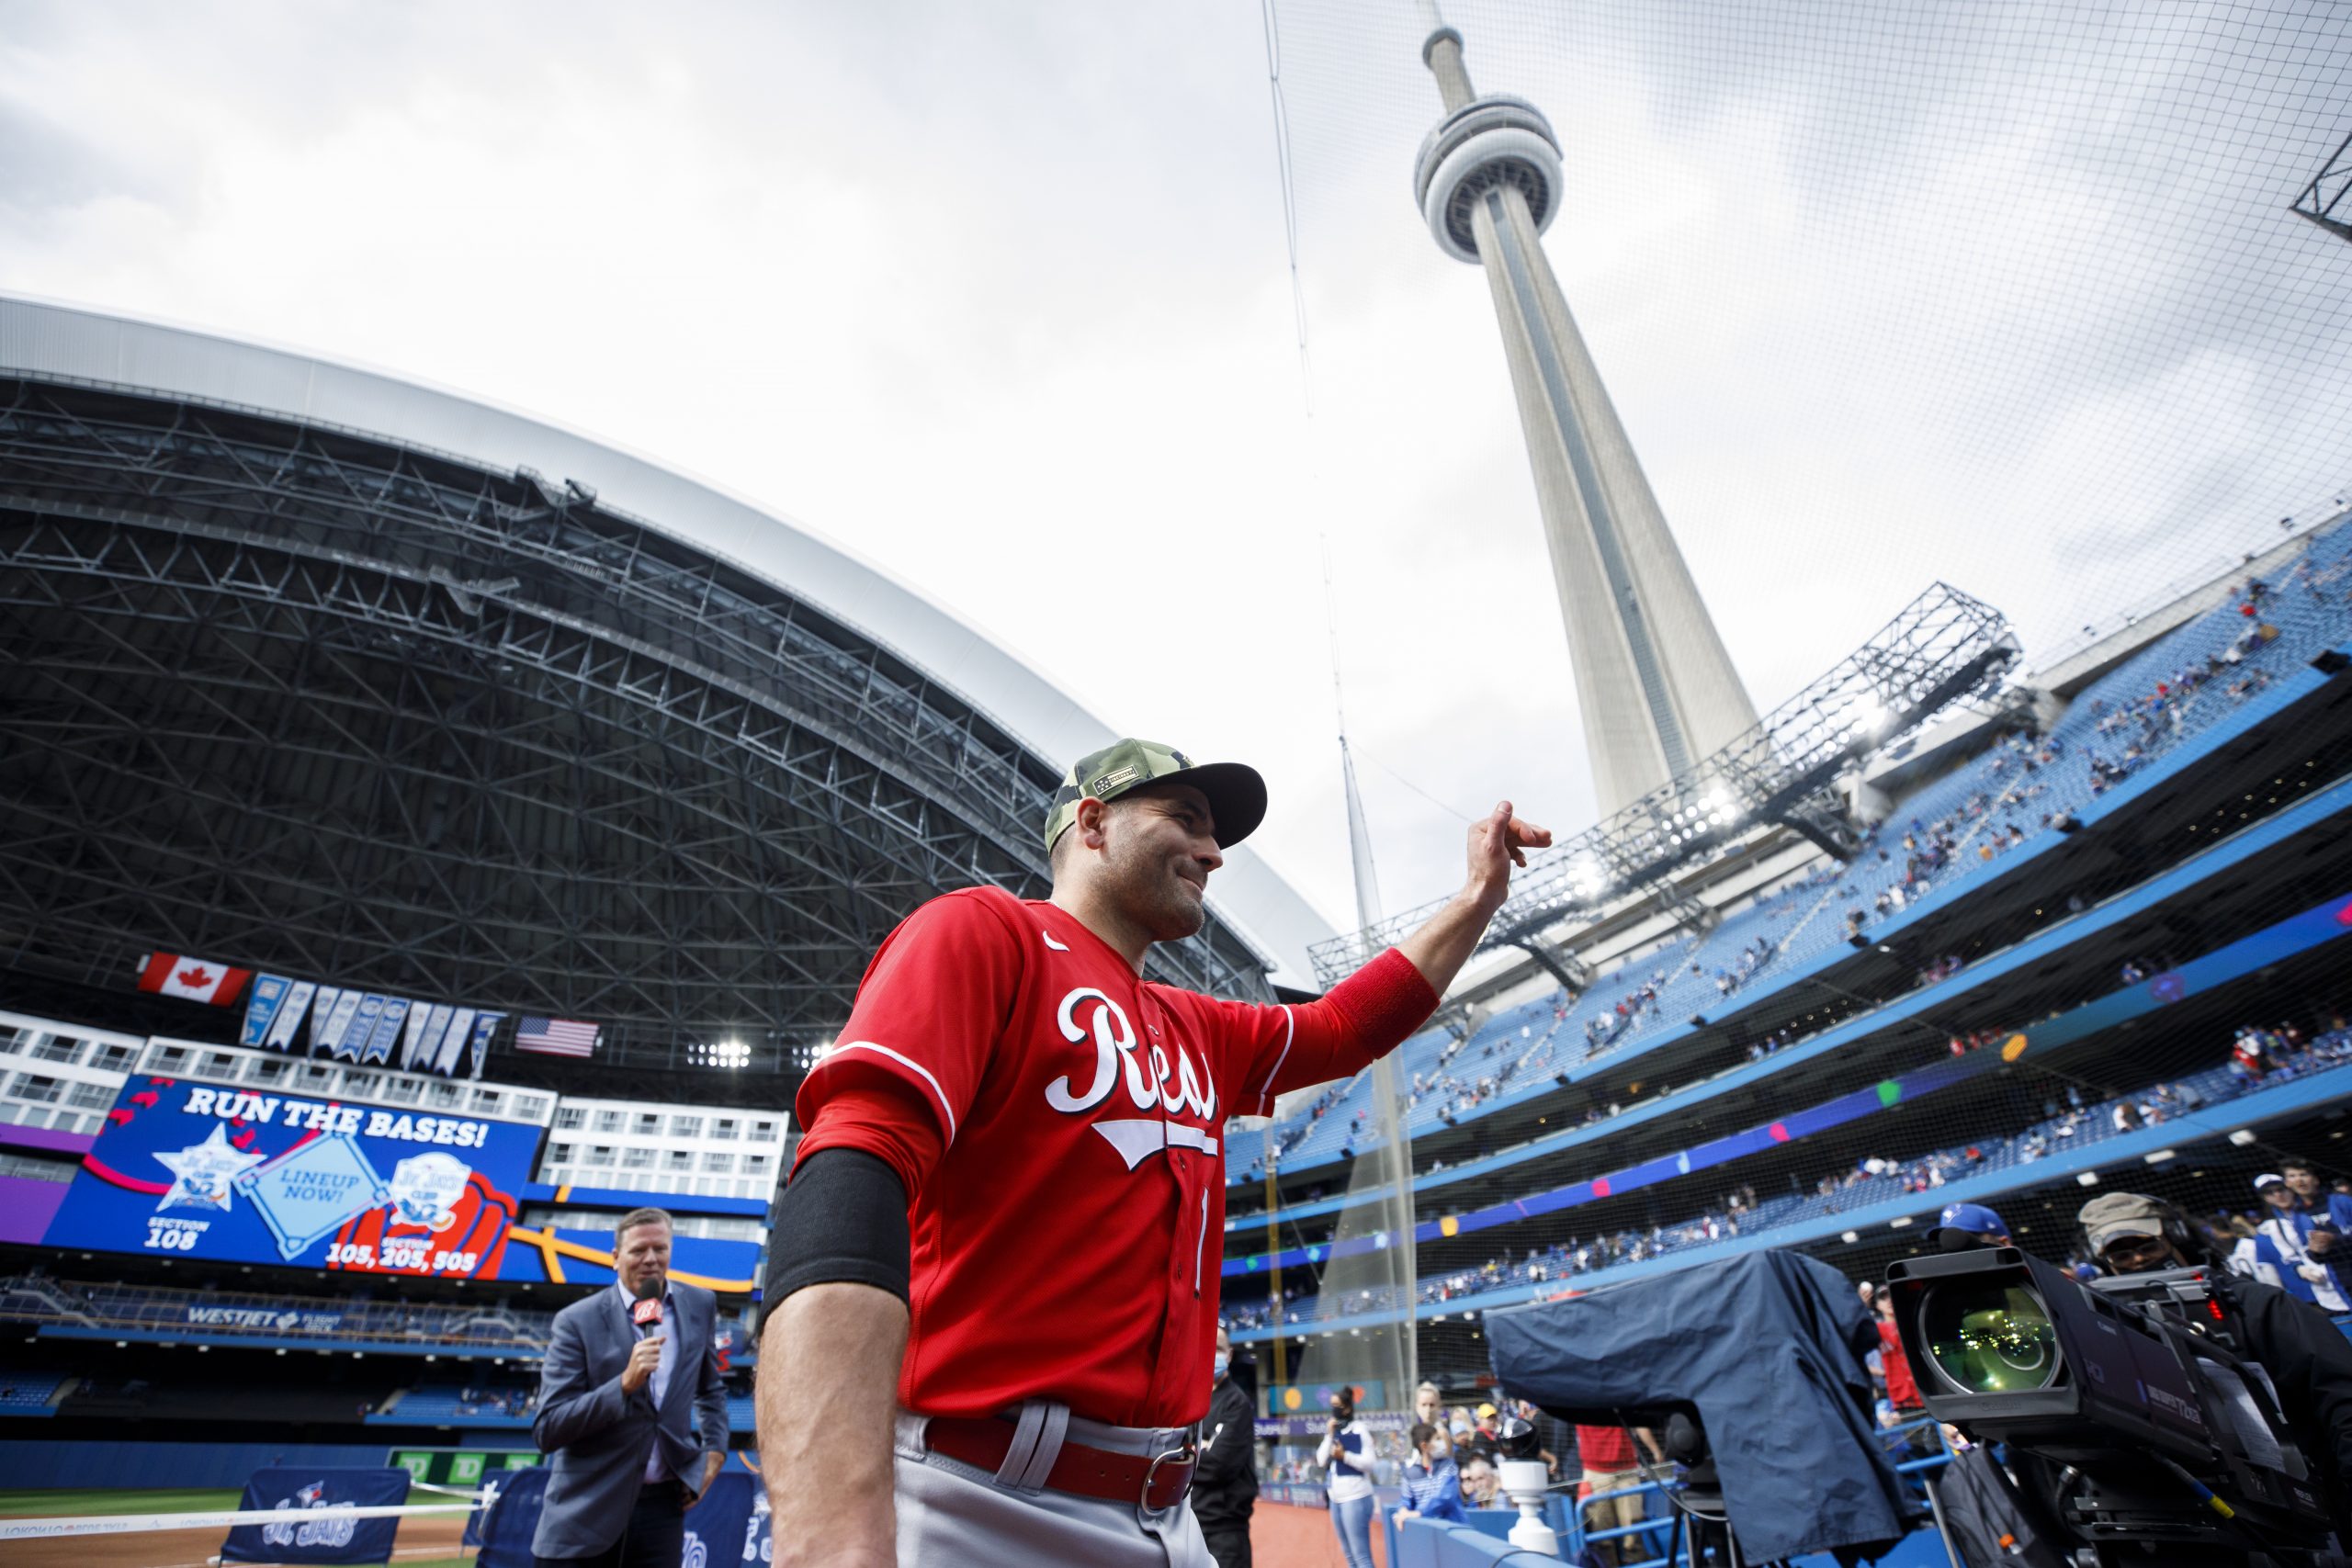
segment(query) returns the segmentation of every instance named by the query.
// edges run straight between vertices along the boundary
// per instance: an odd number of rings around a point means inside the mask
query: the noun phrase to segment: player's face
[[[1209,874],[1223,864],[1215,839],[1215,826],[1206,797],[1190,785],[1148,785],[1122,798],[1105,822],[1106,840],[1102,883],[1124,910],[1157,942],[1182,940],[1197,932],[1205,921],[1205,884]]]
[[[2315,1197],[2320,1191],[2320,1182],[2315,1173],[2308,1169],[2290,1168],[2283,1173],[2286,1185],[2299,1197],[2309,1199]]]
[[[630,1295],[643,1299],[660,1294],[665,1286],[673,1237],[669,1227],[659,1224],[642,1224],[631,1227],[620,1236],[616,1256],[616,1270],[623,1287]]]

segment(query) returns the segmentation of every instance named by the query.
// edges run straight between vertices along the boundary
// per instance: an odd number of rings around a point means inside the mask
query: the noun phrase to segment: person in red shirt
[[[1906,1418],[1919,1414],[1925,1409],[1894,1319],[1894,1300],[1892,1291],[1879,1290],[1873,1301],[1881,1346],[1882,1368],[1889,1402],[1899,1415]]]
[[[1574,1428],[1582,1474],[1577,1495],[1584,1499],[1612,1493],[1624,1493],[1596,1504],[1583,1503],[1587,1531],[1639,1525],[1646,1515],[1646,1495],[1626,1490],[1639,1485],[1645,1480],[1634,1445],[1637,1438],[1652,1463],[1661,1462],[1661,1450],[1651,1430],[1637,1427],[1630,1435],[1623,1426],[1578,1426]],[[1640,1536],[1618,1536],[1595,1545],[1607,1561],[1623,1564],[1646,1561],[1653,1555]]]
[[[834,1047],[808,1074],[795,1109],[806,1132],[772,1218],[756,1412],[779,1563],[1128,1564],[1200,1568],[1209,1561],[1186,1499],[1197,1423],[1207,1409],[1218,1302],[1225,1119],[1269,1112],[1278,1094],[1355,1073],[1424,1023],[1505,897],[1510,867],[1551,838],[1502,805],[1470,830],[1466,885],[1435,918],[1314,1003],[1258,1007],[1196,995],[1143,978],[1149,947],[1201,930],[1207,878],[1265,814],[1264,783],[1241,764],[1196,765],[1176,750],[1130,739],[1082,759],[1063,780],[1045,824],[1053,897],[1025,902],[994,887],[967,888],[925,903],[884,942]]]

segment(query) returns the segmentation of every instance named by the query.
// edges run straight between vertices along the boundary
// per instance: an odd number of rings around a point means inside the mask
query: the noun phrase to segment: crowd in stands
[[[539,1387],[535,1383],[525,1387],[479,1388],[470,1386],[460,1389],[455,1407],[459,1416],[492,1416],[506,1417],[527,1417],[535,1412],[539,1395]]]
[[[1678,1224],[1623,1228],[1582,1240],[1577,1237],[1417,1281],[1417,1300],[1422,1306],[1475,1299],[1498,1290],[1557,1281],[1760,1230],[1784,1227],[1905,1195],[1928,1194],[1962,1177],[2022,1167],[2063,1151],[2151,1126],[2274,1083],[2352,1062],[2352,1029],[2341,1016],[2334,1016],[2311,1038],[2290,1025],[2241,1028],[2222,1066],[2093,1102],[2073,1085],[2044,1100],[2041,1120],[2005,1137],[1975,1139],[1901,1160],[1871,1155],[1819,1176],[1809,1188],[1792,1176],[1792,1192],[1759,1201],[1752,1187],[1743,1187]],[[1396,1303],[1385,1290],[1358,1290],[1327,1302],[1302,1287],[1285,1292],[1282,1322],[1310,1326],[1321,1319],[1392,1309]],[[1269,1303],[1235,1303],[1226,1318],[1236,1328],[1265,1327],[1273,1320]],[[1985,1032],[1973,1043],[1988,1043],[1996,1032]]]
[[[304,1298],[287,1295],[68,1281],[51,1279],[37,1270],[0,1280],[0,1319],[61,1319],[88,1325],[146,1330],[200,1330],[204,1337],[231,1338],[244,1335],[295,1338],[400,1340],[426,1349],[440,1346],[544,1347],[553,1314],[519,1309],[370,1302],[349,1298]],[[255,1314],[248,1320],[237,1320],[240,1311]]]
[[[1638,1050],[1743,988],[1766,985],[2010,853],[2074,823],[2101,796],[2256,697],[2269,682],[2352,631],[2352,526],[2315,531],[2299,562],[2275,584],[2250,581],[2233,587],[2229,602],[2160,637],[2096,681],[2046,734],[2018,729],[1906,800],[1902,818],[1878,825],[1852,862],[1816,864],[1804,875],[1723,917],[1714,930],[1642,952],[1579,993],[1563,990],[1485,1026],[1469,1039],[1434,1029],[1407,1043],[1397,1056],[1400,1077],[1417,1082],[1404,1106],[1408,1128],[1417,1132],[1542,1092],[1557,1071]],[[1259,1133],[1229,1128],[1227,1149],[1236,1180],[1261,1176],[1269,1144],[1289,1168],[1351,1156],[1370,1111],[1369,1074],[1323,1091],[1312,1111]],[[1950,978],[1959,953],[1947,953],[1920,978]],[[1749,1048],[1751,1061],[1792,1041],[1785,1032]]]

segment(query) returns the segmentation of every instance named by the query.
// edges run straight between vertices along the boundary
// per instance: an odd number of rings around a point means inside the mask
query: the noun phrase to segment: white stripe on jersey
[[[897,1051],[872,1042],[858,1041],[841,1043],[810,1070],[820,1069],[842,1053],[854,1050],[872,1051],[901,1064],[919,1075],[932,1089],[941,1106],[947,1123],[947,1143],[952,1145],[956,1133],[956,1118],[939,1082],[929,1070]]]

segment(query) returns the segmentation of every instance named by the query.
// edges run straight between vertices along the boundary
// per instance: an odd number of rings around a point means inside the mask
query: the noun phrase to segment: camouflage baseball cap
[[[1261,776],[1248,765],[1231,762],[1198,764],[1176,748],[1127,737],[1080,759],[1065,775],[1053,798],[1045,825],[1045,841],[1049,852],[1061,833],[1074,822],[1080,800],[1091,797],[1108,802],[1147,783],[1181,782],[1198,789],[1207,800],[1214,818],[1216,841],[1221,849],[1238,842],[1260,826],[1267,807],[1267,791]]]
[[[2127,1237],[2162,1237],[2165,1232],[2165,1207],[2159,1201],[2143,1194],[2118,1191],[2102,1194],[2085,1204],[2077,1216],[2092,1253],[2103,1253],[2110,1243]]]

